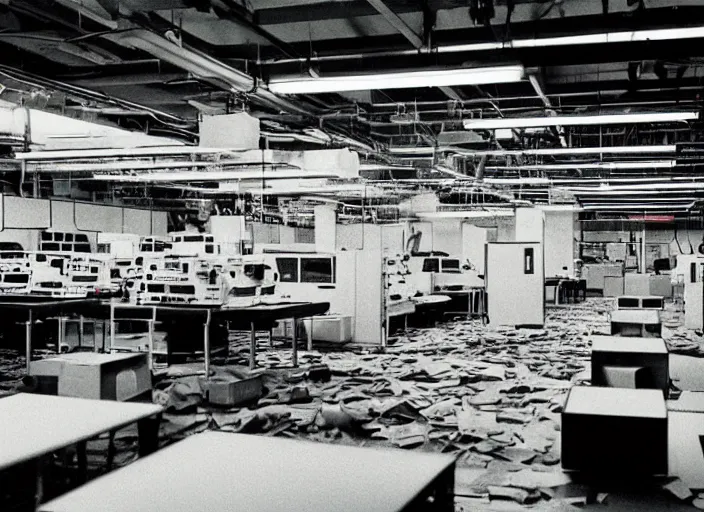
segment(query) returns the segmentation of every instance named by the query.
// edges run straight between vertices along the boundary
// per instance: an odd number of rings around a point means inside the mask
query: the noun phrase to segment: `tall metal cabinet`
[[[545,315],[544,258],[542,244],[538,242],[504,242],[486,244],[486,274],[485,279],[487,295],[488,316],[490,325],[515,326],[543,326]]]

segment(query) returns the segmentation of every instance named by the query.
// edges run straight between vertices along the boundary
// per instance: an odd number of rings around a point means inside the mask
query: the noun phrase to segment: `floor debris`
[[[233,407],[214,407],[206,401],[202,362],[170,367],[157,375],[153,399],[167,407],[160,433],[163,443],[207,429],[296,438],[331,443],[443,452],[457,455],[457,510],[514,510],[530,506],[538,510],[573,510],[587,501],[583,493],[568,491],[572,480],[560,470],[560,413],[566,393],[573,384],[588,382],[590,366],[589,335],[608,331],[608,315],[615,303],[610,299],[590,299],[582,303],[548,309],[545,328],[538,330],[493,329],[476,320],[454,320],[432,328],[410,329],[396,336],[396,342],[381,354],[373,348],[324,352],[299,351],[299,369],[286,369],[291,363],[291,352],[279,341],[272,347],[262,344],[256,354],[258,371],[247,371],[249,336],[232,334],[229,360],[213,362],[216,374],[242,379],[261,375],[264,391],[260,399]],[[666,330],[668,346],[677,353],[704,356],[704,339],[674,325]],[[12,351],[0,351],[0,391],[16,388],[24,370],[24,357]],[[666,489],[680,499],[690,499],[689,490],[674,481]],[[606,503],[606,494],[595,494],[597,503]],[[136,449],[133,442],[123,450]]]

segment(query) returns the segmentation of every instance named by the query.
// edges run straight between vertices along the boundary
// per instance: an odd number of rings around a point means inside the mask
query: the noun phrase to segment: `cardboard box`
[[[623,294],[624,290],[624,278],[621,276],[604,276],[604,280],[603,297],[617,297]]]
[[[617,309],[649,309],[664,310],[664,301],[663,297],[657,296],[621,296],[617,298]]]
[[[323,341],[331,343],[346,343],[352,340],[352,318],[348,316],[332,315],[322,315],[308,319],[304,319],[303,323],[307,332],[311,332],[313,341]]]
[[[225,406],[234,406],[260,398],[263,392],[263,380],[261,375],[239,380],[224,380],[214,379],[208,382],[207,389],[207,399],[211,404]]]
[[[669,354],[665,342],[659,338],[616,337],[606,336],[592,336],[592,356],[591,361],[592,373],[591,380],[592,386],[611,387],[626,387],[648,389],[659,389],[667,393],[669,386]]]
[[[661,338],[662,327],[660,311],[648,309],[630,310],[619,309],[611,312],[611,335],[638,337]]]
[[[647,274],[642,274],[628,273],[625,275],[624,288],[624,292],[626,295],[639,296],[645,296],[650,294],[650,276]]]
[[[673,292],[671,279],[671,275],[651,275],[649,282],[649,293],[652,295],[670,298],[673,296]]]
[[[41,360],[33,361],[30,366],[30,375],[37,377],[40,382],[49,382],[54,378],[57,382],[57,394],[63,396],[124,401],[129,400],[151,391],[152,387],[151,376],[146,353],[101,354],[89,352],[77,352]]]
[[[666,403],[662,392],[658,390],[593,387],[572,387],[567,399],[562,415],[561,446],[562,469],[595,475],[602,478],[606,475],[620,479],[651,475],[666,475],[668,471],[668,431]]]

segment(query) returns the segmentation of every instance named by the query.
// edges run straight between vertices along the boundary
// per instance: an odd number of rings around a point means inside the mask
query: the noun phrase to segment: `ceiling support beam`
[[[551,102],[547,95],[545,94],[538,78],[535,74],[531,73],[528,76],[530,82],[535,91],[538,96],[542,101],[544,105],[547,109],[552,111],[553,109]],[[567,147],[566,140],[564,134],[564,128],[560,126],[556,127],[560,143],[562,147]]]
[[[88,78],[81,78],[63,77],[64,81],[73,85],[81,87],[96,88],[108,88],[125,87],[143,85],[166,84],[172,82],[184,81],[189,79],[189,75],[185,73],[167,73],[163,74],[155,73],[146,73],[144,74],[128,74],[116,76],[107,76]]]
[[[465,99],[455,88],[448,86],[438,87],[448,98],[456,101],[463,102]]]
[[[421,49],[424,45],[423,38],[419,35],[401,18],[388,7],[383,0],[367,0],[369,4],[375,8],[386,20],[392,26],[410,42],[415,49]],[[446,86],[438,88],[450,99],[463,102],[464,98],[454,88]]]
[[[423,40],[413,29],[406,24],[406,22],[395,13],[385,4],[384,0],[367,0],[369,4],[375,8],[386,20],[391,25],[401,34],[417,49],[423,48]]]

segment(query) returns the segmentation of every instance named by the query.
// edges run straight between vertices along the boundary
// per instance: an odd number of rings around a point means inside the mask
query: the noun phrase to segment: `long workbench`
[[[79,315],[83,317],[107,320],[111,323],[110,334],[110,347],[114,346],[114,321],[119,320],[142,320],[148,322],[150,338],[155,322],[163,322],[188,325],[199,324],[203,326],[203,342],[206,375],[210,370],[210,324],[225,322],[230,330],[249,330],[251,342],[250,367],[254,368],[256,364],[256,341],[255,334],[257,330],[269,330],[277,321],[290,318],[294,320],[325,314],[329,309],[329,303],[293,303],[263,304],[247,307],[223,307],[141,306],[94,299],[48,300],[16,300],[19,296],[0,296],[0,318],[11,319],[10,321],[25,324],[25,340],[28,371],[32,350],[32,329],[34,322],[51,317],[67,315]],[[293,365],[297,366],[297,336],[294,328],[292,339],[293,349]]]

